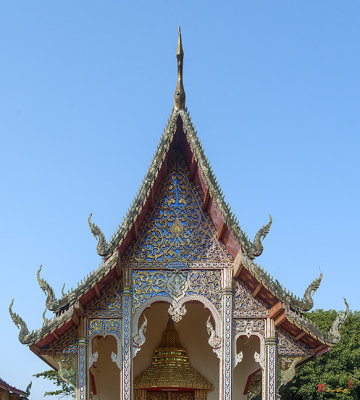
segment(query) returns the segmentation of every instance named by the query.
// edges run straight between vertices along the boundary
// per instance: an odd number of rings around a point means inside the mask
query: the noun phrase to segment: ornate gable
[[[180,154],[176,153],[175,157],[170,159],[167,176],[158,192],[154,209],[146,216],[137,240],[130,246],[122,260],[124,263],[139,267],[161,268],[175,266],[194,267],[200,264],[202,268],[229,266],[233,259],[225,247],[216,237],[217,232],[210,218],[202,209],[202,202],[195,184],[189,180],[189,173],[185,163]]]

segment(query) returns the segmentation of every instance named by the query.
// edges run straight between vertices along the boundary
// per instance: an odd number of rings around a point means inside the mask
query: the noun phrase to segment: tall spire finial
[[[182,46],[182,41],[181,36],[180,25],[178,28],[178,41],[177,52],[176,57],[177,55],[178,73],[178,78],[176,87],[175,91],[174,100],[175,108],[180,109],[184,108],[185,104],[185,93],[183,85],[183,58],[184,54]]]

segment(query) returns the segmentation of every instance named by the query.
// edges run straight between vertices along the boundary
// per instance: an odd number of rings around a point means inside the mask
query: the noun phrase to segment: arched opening
[[[96,336],[92,341],[92,348],[93,354],[97,352],[98,354],[97,361],[94,362],[89,371],[89,383],[92,400],[111,400],[120,398],[120,371],[117,365],[112,360],[112,353],[117,354],[117,342],[114,336]]]
[[[242,359],[236,366],[233,371],[233,399],[240,400],[261,399],[262,379],[262,370],[261,366],[262,360],[261,343],[259,337],[253,336],[248,337],[245,335],[238,337],[236,341],[236,354],[242,353]],[[257,353],[258,357],[254,357]]]
[[[186,350],[191,366],[196,370],[212,384],[214,389],[207,392],[207,399],[212,400],[217,400],[219,397],[219,360],[208,343],[209,336],[207,332],[206,323],[210,313],[201,303],[186,303],[185,305],[187,312],[175,326],[182,347]],[[169,308],[169,303],[153,303],[150,308],[142,313],[146,315],[147,321],[146,340],[134,359],[134,365],[133,376],[136,378],[142,373],[152,364],[154,352],[162,342],[162,336],[167,326],[169,318],[168,310]],[[171,397],[175,399],[176,395],[174,393]],[[143,316],[139,318],[140,324]]]

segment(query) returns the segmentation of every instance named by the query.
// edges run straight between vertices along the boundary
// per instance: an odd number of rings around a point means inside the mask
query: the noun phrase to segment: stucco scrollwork
[[[178,299],[182,297],[185,293],[188,287],[187,277],[182,274],[178,271],[176,271],[168,278],[167,285],[167,289],[169,293],[174,299]]]
[[[262,319],[234,319],[233,321],[234,343],[233,348],[236,349],[236,343],[237,339],[241,336],[247,336],[248,338],[251,336],[258,336],[260,343],[260,353],[256,352],[254,354],[254,359],[260,366],[263,371],[266,365],[265,352],[265,337],[264,339],[265,331],[265,321]],[[237,364],[236,359],[236,353],[234,359],[234,368]]]
[[[206,297],[199,295],[189,295],[176,301],[168,296],[159,295],[148,299],[137,308],[132,319],[132,331],[137,333],[138,329],[139,320],[143,312],[148,308],[150,308],[153,303],[160,302],[169,303],[169,313],[175,322],[179,322],[186,312],[185,304],[188,302],[195,302],[203,304],[204,308],[208,309],[215,322],[215,328],[210,321],[211,328],[208,332],[211,338],[209,343],[212,347],[219,358],[221,358],[221,334],[222,328],[221,321],[221,317],[215,306]],[[212,344],[217,345],[216,340],[220,340],[220,346],[216,350]],[[134,357],[138,350],[134,352],[133,351]]]
[[[112,352],[111,357],[112,361],[113,361],[121,371],[122,365],[122,357],[121,334],[121,319],[88,319],[88,337],[89,341],[88,350],[88,369],[98,360],[98,351],[93,352],[93,339],[97,336],[101,336],[104,338],[108,336],[113,336],[117,343],[117,353]]]
[[[170,315],[175,323],[176,323],[180,322],[182,318],[187,312],[186,308],[184,304],[182,305],[179,303],[174,301],[170,306],[168,310],[169,315]]]
[[[248,337],[254,334],[258,334],[258,337],[260,334],[263,338],[265,335],[265,323],[264,319],[234,319],[233,322],[233,327],[234,335],[238,337],[239,336],[244,334]]]
[[[146,339],[145,334],[147,327],[147,319],[145,315],[142,323],[138,331],[133,334],[132,347],[132,356],[135,357],[137,353],[141,348],[141,346],[145,343]]]
[[[238,354],[235,349],[235,352],[233,360],[233,368],[235,368],[241,361],[242,363],[243,357],[243,353],[241,350]]]
[[[257,362],[264,371],[265,367],[265,357],[263,349],[261,347],[260,352],[260,354],[257,352],[254,353],[254,358],[255,362]]]
[[[207,330],[209,337],[208,342],[219,359],[221,359],[221,338],[216,332],[211,322],[211,316],[209,316],[206,323]]]
[[[148,271],[140,270],[133,270],[133,314],[146,301],[155,296],[162,296],[170,298],[174,301],[179,302],[186,298],[196,295],[206,298],[212,303],[219,312],[221,311],[221,271],[214,270],[202,271],[194,271],[152,270]]]
[[[93,351],[89,350],[88,355],[88,367],[90,368],[94,363],[98,361],[98,351],[97,351],[93,353],[91,352]]]
[[[121,347],[118,342],[118,349],[117,353],[112,352],[111,354],[111,358],[112,362],[114,362],[121,371],[122,367],[122,356]]]

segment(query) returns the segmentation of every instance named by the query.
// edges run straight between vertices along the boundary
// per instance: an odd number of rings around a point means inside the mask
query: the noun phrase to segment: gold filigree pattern
[[[157,270],[153,271],[135,270],[133,273],[133,313],[144,302],[154,296],[164,296],[174,299],[194,295],[199,295],[208,299],[216,308],[221,313],[221,271],[215,270],[199,271],[195,270],[185,271],[161,271]]]
[[[78,329],[74,326],[61,336],[61,341],[55,340],[41,350],[41,355],[46,355],[62,357],[64,355],[76,354],[78,350],[77,340],[78,334]]]
[[[298,341],[297,341],[283,330],[278,330],[278,344],[277,348],[278,350],[278,354],[282,356],[290,356],[298,355],[296,356],[308,355],[312,355],[313,351],[304,344]]]
[[[194,183],[189,181],[187,168],[179,155],[170,163],[168,174],[159,192],[156,204],[152,212],[147,215],[139,233],[139,239],[131,246],[123,258],[124,263],[136,263],[155,264],[160,267],[162,263],[166,264],[180,262],[184,264],[191,264],[195,262],[210,263],[228,263],[232,262],[232,258],[222,243],[217,240],[215,228],[210,218],[201,208],[202,201]]]
[[[119,336],[120,336],[121,332],[121,321],[116,319],[90,319],[88,323],[88,337],[90,337],[95,334],[101,335],[105,337],[107,335],[110,333],[113,333]]]
[[[234,297],[233,298],[233,318],[243,318],[248,317],[255,318],[253,317],[259,318],[263,317],[268,316],[269,312],[266,307],[264,303],[260,300],[253,297],[250,290],[245,286],[242,282],[234,281],[233,288]]]
[[[121,281],[118,279],[116,279],[103,289],[100,298],[95,298],[88,303],[85,307],[86,313],[87,318],[122,318],[121,293]]]

